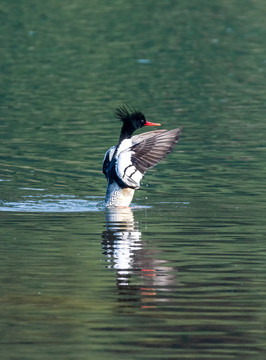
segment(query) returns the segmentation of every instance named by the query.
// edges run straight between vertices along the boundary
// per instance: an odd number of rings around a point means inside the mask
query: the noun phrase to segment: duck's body
[[[103,163],[103,170],[108,182],[106,193],[105,204],[107,207],[116,206],[129,206],[132,200],[135,190],[139,189],[141,180],[148,168],[155,166],[160,161],[170,152],[179,139],[181,132],[180,128],[174,129],[169,131],[165,130],[158,130],[145,133],[131,137],[135,130],[144,126],[158,126],[161,124],[151,123],[147,122],[144,116],[141,112],[132,111],[131,115],[125,107],[121,107],[116,110],[117,117],[122,120],[124,124],[122,128],[119,141],[117,145],[112,147],[106,152]]]

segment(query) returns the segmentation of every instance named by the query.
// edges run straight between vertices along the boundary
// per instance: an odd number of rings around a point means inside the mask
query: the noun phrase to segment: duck
[[[182,128],[177,128],[170,130],[161,129],[147,132],[132,136],[135,131],[145,126],[161,126],[161,124],[147,121],[144,114],[140,111],[135,110],[135,108],[124,105],[115,109],[115,117],[123,122],[118,143],[107,150],[104,157],[102,170],[107,180],[107,186],[105,200],[105,205],[107,208],[114,207],[129,207],[133,198],[135,191],[140,188],[140,182],[147,170],[155,166],[171,152],[181,136]]]

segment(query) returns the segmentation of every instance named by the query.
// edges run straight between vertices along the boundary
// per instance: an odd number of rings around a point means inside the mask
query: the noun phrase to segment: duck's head
[[[132,108],[131,108],[124,106],[120,106],[122,107],[118,107],[115,111],[115,116],[123,122],[123,125],[121,131],[120,139],[123,138],[130,138],[134,132],[135,131],[140,128],[144,126],[159,126],[162,124],[156,123],[148,122],[145,117],[143,113]]]

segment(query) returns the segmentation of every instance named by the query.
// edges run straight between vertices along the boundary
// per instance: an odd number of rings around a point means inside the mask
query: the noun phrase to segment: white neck
[[[130,188],[122,188],[115,182],[114,182],[110,184],[108,180],[107,191],[106,189],[105,206],[108,207],[113,207],[111,206],[118,207],[128,207],[130,204],[134,195],[135,190]]]

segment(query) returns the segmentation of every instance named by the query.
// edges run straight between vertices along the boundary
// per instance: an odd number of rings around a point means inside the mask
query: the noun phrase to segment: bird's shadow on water
[[[167,301],[166,293],[172,289],[177,283],[177,272],[174,268],[167,266],[165,261],[160,259],[160,251],[149,245],[149,239],[146,234],[144,241],[141,229],[141,223],[136,222],[134,218],[134,212],[143,212],[153,207],[132,204],[132,207],[116,208],[105,208],[103,198],[95,196],[87,196],[81,199],[76,196],[62,195],[51,195],[39,194],[37,195],[26,195],[17,201],[0,201],[0,211],[32,213],[60,213],[83,212],[105,212],[106,222],[106,229],[101,235],[102,252],[105,257],[107,270],[114,271],[116,278],[116,285],[118,292],[118,302],[123,304],[124,310],[127,306],[132,307],[132,303],[143,308],[156,307],[156,301]],[[159,295],[163,292],[165,295]]]
[[[177,284],[177,271],[173,267],[167,266],[165,261],[160,258],[160,252],[148,246],[147,240],[143,240],[140,223],[134,221],[134,214],[132,208],[126,207],[124,208],[114,208],[106,209],[106,229],[102,234],[102,249],[106,259],[106,268],[115,270],[116,278],[116,285],[118,293],[118,301],[122,306],[124,310],[128,307],[131,308],[134,304],[142,308],[156,308],[158,301],[168,301],[167,295]],[[133,207],[134,211],[142,208],[138,207]]]

